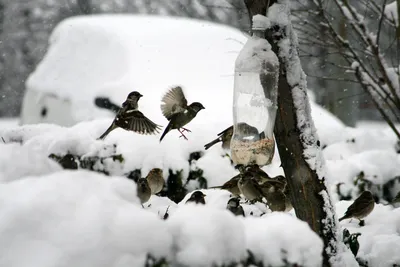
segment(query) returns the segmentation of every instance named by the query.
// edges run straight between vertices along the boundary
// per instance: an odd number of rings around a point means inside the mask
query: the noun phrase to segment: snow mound
[[[169,234],[167,226],[154,215],[143,210],[139,205],[139,201],[135,194],[136,187],[132,181],[124,178],[108,177],[91,172],[81,171],[65,171],[41,177],[34,177],[0,185],[0,233],[2,237],[0,243],[1,251],[0,266],[31,266],[33,262],[35,266],[83,266],[143,266],[147,251],[158,257],[164,257],[169,255],[172,240]],[[148,238],[155,235],[158,238]]]
[[[187,204],[179,208],[171,217],[168,221],[171,231],[175,241],[174,246],[176,250],[176,261],[187,266],[207,266],[227,264],[234,262],[238,262],[246,256],[245,245],[245,236],[243,226],[238,218],[228,211],[195,204]]]
[[[262,259],[264,266],[283,266],[286,264],[281,259],[286,259],[288,263],[296,263],[302,266],[321,266],[322,258],[322,240],[309,228],[308,224],[297,219],[287,214],[277,212],[261,218],[246,218],[245,226],[246,236],[248,244],[248,248],[260,259]]]

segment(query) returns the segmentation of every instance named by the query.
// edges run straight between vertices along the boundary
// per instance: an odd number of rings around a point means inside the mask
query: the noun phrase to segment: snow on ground
[[[95,140],[111,123],[113,117],[81,122],[69,128],[50,124],[20,126],[0,124],[0,235],[0,250],[8,253],[0,253],[0,266],[70,266],[142,266],[147,251],[181,265],[190,262],[190,266],[209,266],[211,262],[224,264],[246,258],[246,249],[250,249],[265,266],[281,266],[284,257],[288,262],[317,267],[321,259],[322,243],[306,224],[295,218],[293,210],[288,213],[271,213],[264,205],[243,204],[246,218],[234,217],[225,208],[230,195],[226,191],[215,189],[201,189],[206,195],[206,206],[184,205],[191,193],[199,185],[191,183],[189,192],[180,203],[175,203],[165,197],[152,196],[142,209],[135,195],[136,184],[122,176],[136,169],[140,169],[144,177],[152,167],[162,168],[166,178],[169,171],[181,171],[184,184],[192,168],[200,169],[209,186],[221,185],[237,173],[219,144],[204,152],[203,145],[215,138],[217,133],[232,124],[232,85],[233,75],[224,83],[220,81],[213,86],[186,87],[188,102],[201,101],[206,108],[188,126],[193,132],[188,134],[189,141],[178,138],[178,132],[171,132],[161,144],[158,136],[143,136],[120,129],[115,130],[103,141]],[[338,201],[340,195],[336,190],[336,184],[343,183],[353,199],[358,193],[358,186],[353,184],[355,177],[363,170],[365,179],[381,187],[400,173],[399,154],[395,154],[396,137],[387,127],[376,126],[349,128],[328,112],[311,101],[311,113],[322,145],[327,167],[327,181],[331,188],[338,215],[342,215],[350,202]],[[355,222],[344,221],[340,224],[353,232],[361,232],[359,257],[370,262],[371,266],[390,266],[394,262],[399,263],[398,254],[400,227],[400,210],[379,204],[366,220],[366,226],[360,229]],[[159,109],[159,98],[166,89],[165,82],[153,85],[154,76],[148,74],[142,83],[115,91],[108,85],[101,89],[114,97],[114,101],[120,103],[132,88],[143,91],[144,97],[139,103],[140,109],[151,119],[166,127],[166,122]],[[122,155],[125,161],[104,163],[111,176],[80,170],[67,172],[47,157],[53,153],[59,155],[71,153],[84,157]],[[283,174],[277,151],[272,164],[263,168],[272,176]],[[184,81],[175,77],[174,82],[198,83],[200,71],[195,70]],[[189,155],[197,150],[205,154],[192,164],[188,162]],[[64,33],[59,29],[52,42],[68,33],[69,22],[64,23]],[[226,74],[216,69],[213,77],[217,80]],[[85,77],[68,76],[69,80],[77,81]],[[79,19],[79,24],[84,35],[85,22]],[[54,49],[49,56],[58,59]],[[168,208],[169,219],[162,220]],[[50,70],[41,68],[36,74]],[[223,83],[225,89],[216,90]],[[69,94],[68,87],[62,92]],[[94,74],[98,71],[92,64]],[[87,42],[95,47],[96,42]]]

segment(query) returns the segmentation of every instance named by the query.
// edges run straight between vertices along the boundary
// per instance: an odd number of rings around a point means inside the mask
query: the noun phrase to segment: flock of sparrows
[[[292,209],[286,178],[282,175],[272,178],[257,165],[239,166],[240,173],[232,178],[221,186],[209,187],[211,188],[228,190],[232,195],[227,204],[227,209],[236,215],[240,215],[244,216],[243,208],[240,204],[240,197],[241,193],[249,202],[262,201],[265,197],[268,207],[273,211],[287,211]],[[160,143],[167,133],[175,129],[181,133],[181,137],[187,139],[183,132],[190,132],[191,131],[183,127],[194,119],[199,111],[206,108],[200,103],[195,102],[188,104],[182,89],[179,85],[170,89],[162,98],[161,110],[163,115],[169,122],[160,139]],[[126,100],[118,110],[115,104],[113,109],[117,112],[116,116],[109,128],[98,139],[104,139],[110,132],[119,127],[123,129],[141,134],[156,134],[161,130],[161,126],[150,120],[139,111],[138,102],[143,95],[136,91],[129,94]],[[152,194],[157,194],[162,190],[165,184],[163,176],[162,170],[158,168],[153,168],[145,178],[140,178],[137,182],[137,194],[142,204],[148,201]],[[348,208],[343,217],[338,220],[341,221],[345,219],[356,218],[362,223],[364,218],[370,214],[374,208],[375,201],[370,191],[364,191]],[[218,138],[205,145],[205,150],[222,141],[222,149],[230,149],[230,143],[233,133],[233,126],[231,126],[218,134]],[[186,203],[193,202],[199,204],[205,204],[205,194],[200,191],[194,191]],[[395,200],[400,202],[400,192]],[[243,127],[248,131],[251,127]]]

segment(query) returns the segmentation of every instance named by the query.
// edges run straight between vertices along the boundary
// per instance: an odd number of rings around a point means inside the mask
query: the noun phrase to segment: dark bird
[[[151,195],[151,190],[148,183],[146,178],[139,178],[137,182],[137,195],[140,200],[142,204],[146,202],[150,199]]]
[[[197,204],[205,204],[205,200],[204,197],[207,196],[200,191],[196,191],[194,192],[193,192],[189,199],[186,202],[186,204],[192,202],[193,204],[193,202]]]
[[[372,211],[374,208],[375,202],[372,193],[369,191],[364,191],[348,208],[343,217],[338,220],[341,221],[345,219],[354,218],[358,219],[360,221],[360,225],[364,223],[362,219],[369,215]]]
[[[233,133],[233,126],[231,126],[219,133],[218,134],[219,137],[216,139],[205,145],[205,150],[207,150],[214,145],[220,142],[222,142],[222,148],[225,149],[229,149],[230,147],[230,143]]]
[[[163,96],[162,101],[161,107],[162,113],[167,119],[169,123],[165,129],[160,139],[160,143],[162,140],[169,131],[176,129],[181,133],[180,137],[184,137],[187,141],[188,139],[183,133],[183,131],[191,132],[186,128],[183,127],[190,122],[197,114],[200,110],[205,109],[203,105],[198,102],[194,102],[187,106],[187,101],[184,95],[182,88],[178,86],[171,89]]]
[[[146,178],[151,189],[151,193],[153,194],[157,194],[158,193],[163,189],[165,182],[164,178],[163,177],[163,173],[162,169],[158,168],[153,168],[148,174],[146,177]]]
[[[271,211],[285,211],[286,209],[286,197],[282,190],[278,189],[274,184],[270,182],[266,182],[261,185],[260,186],[264,196]]]
[[[226,182],[221,186],[208,187],[211,189],[216,188],[217,188],[221,189],[226,190],[232,193],[233,195],[238,196],[240,195],[240,191],[238,187],[238,182],[240,178],[240,174],[238,174]]]
[[[235,197],[230,199],[229,200],[227,204],[227,209],[233,213],[234,215],[239,216],[245,216],[243,208],[240,204],[240,198]]]
[[[250,173],[251,173],[252,177],[260,184],[264,183],[264,182],[281,183],[282,183],[280,180],[272,178],[256,164],[254,164],[252,165],[246,166],[245,171],[245,172]]]
[[[110,132],[119,127],[127,130],[146,135],[158,133],[161,127],[153,122],[143,115],[143,113],[138,110],[138,101],[142,96],[139,92],[135,91],[129,94],[126,100],[122,105],[122,108],[120,109],[111,125],[98,139],[104,139]]]
[[[238,187],[240,191],[245,197],[247,199],[250,201],[261,201],[264,196],[264,193],[261,187],[253,177],[252,173],[248,172],[243,172],[245,173],[240,174],[240,178],[238,182]]]
[[[96,106],[103,109],[107,109],[117,114],[121,108],[121,107],[114,103],[110,101],[110,99],[106,97],[96,97],[94,102]]]

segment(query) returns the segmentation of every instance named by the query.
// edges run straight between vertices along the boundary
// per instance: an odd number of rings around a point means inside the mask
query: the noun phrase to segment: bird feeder
[[[273,134],[277,108],[278,81],[279,73],[279,61],[267,40],[254,34],[246,43],[236,59],[235,65],[234,88],[233,110],[234,130],[230,145],[232,161],[237,165],[250,165],[255,164],[262,166],[270,164],[274,155],[275,145]]]

